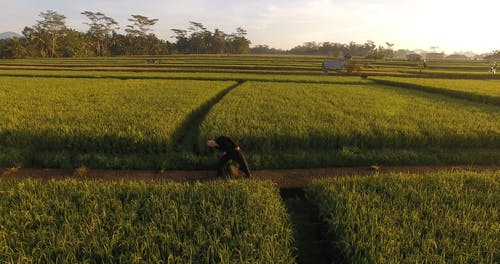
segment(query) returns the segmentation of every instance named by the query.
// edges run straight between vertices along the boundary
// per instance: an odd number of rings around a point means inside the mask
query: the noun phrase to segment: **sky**
[[[144,0],[92,0],[80,1],[58,0],[0,0],[0,32],[12,31],[21,34],[23,27],[35,25],[40,13],[49,10],[53,10],[67,17],[66,26],[82,31],[88,30],[85,24],[87,18],[80,13],[86,11],[101,12],[118,21],[122,31],[128,23],[127,19],[134,14],[160,19],[153,29],[158,38],[173,41],[171,28],[187,29],[190,21],[200,22],[211,31],[217,28],[227,33],[235,32],[237,27],[241,27],[248,31],[247,38],[251,40],[253,45],[264,44],[274,48],[288,49],[309,41],[347,43],[351,41],[362,44],[371,39],[378,45],[383,45],[387,42],[394,44],[393,49],[421,49],[449,53],[471,51],[478,53],[484,53],[500,49],[500,0],[314,0],[310,1],[296,0],[232,0],[228,1],[212,0],[188,0],[178,1]]]

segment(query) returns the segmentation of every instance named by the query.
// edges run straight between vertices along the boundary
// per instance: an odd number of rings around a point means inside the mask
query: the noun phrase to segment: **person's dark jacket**
[[[239,145],[230,138],[225,136],[221,136],[217,138],[216,137],[215,141],[218,145],[217,149],[223,152],[238,151],[239,149]]]
[[[224,153],[219,162],[217,170],[218,170],[218,175],[221,176],[224,166],[231,160],[236,161],[249,179],[251,176],[248,164],[244,155],[241,149],[236,142],[235,142],[230,138],[225,136],[221,136],[217,138],[216,137],[215,142],[219,145],[216,148]]]

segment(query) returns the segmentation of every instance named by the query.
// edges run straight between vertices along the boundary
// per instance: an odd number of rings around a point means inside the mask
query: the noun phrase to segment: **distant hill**
[[[6,39],[14,37],[21,37],[23,36],[13,32],[2,32],[4,33],[0,33],[0,39]]]

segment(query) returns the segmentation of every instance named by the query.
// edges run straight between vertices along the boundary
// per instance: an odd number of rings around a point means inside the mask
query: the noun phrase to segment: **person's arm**
[[[215,140],[208,140],[207,142],[207,146],[213,148],[218,148],[219,146]]]

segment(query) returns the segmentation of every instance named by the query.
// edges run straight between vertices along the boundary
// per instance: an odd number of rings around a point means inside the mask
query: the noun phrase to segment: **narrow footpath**
[[[166,170],[162,171],[152,170],[114,170],[92,169],[81,168],[75,169],[52,169],[30,168],[4,168],[0,167],[0,180],[7,179],[39,178],[44,179],[64,179],[70,177],[83,180],[122,180],[145,181],[164,181],[168,180],[172,181],[181,182],[207,181],[216,179],[216,172],[204,170]],[[376,168],[366,167],[348,167],[326,168],[302,169],[260,170],[251,170],[255,179],[264,180],[271,180],[281,189],[298,189],[303,188],[310,184],[314,179],[329,177],[373,175],[379,173],[422,173],[442,171],[459,170],[486,171],[485,170],[495,171],[500,170],[500,166],[384,166]]]

